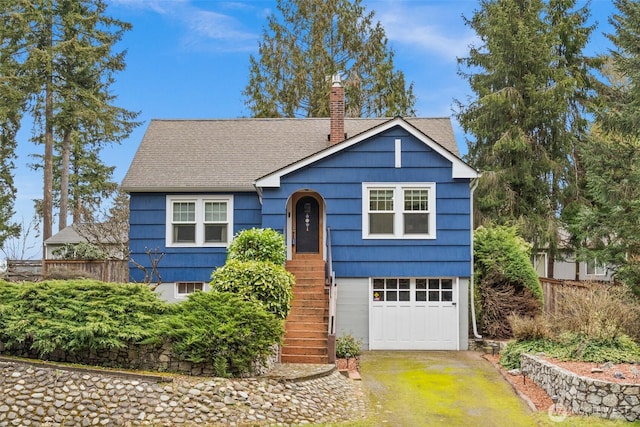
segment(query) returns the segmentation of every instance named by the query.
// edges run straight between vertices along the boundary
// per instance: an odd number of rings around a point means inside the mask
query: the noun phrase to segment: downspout
[[[470,294],[472,322],[473,334],[476,339],[482,339],[482,336],[478,334],[476,320],[475,305],[474,294],[475,296],[474,283],[474,213],[474,192],[478,184],[478,179],[471,179],[470,192],[470,207],[471,211],[470,220],[470,235],[471,239],[470,248],[471,262],[470,289]]]

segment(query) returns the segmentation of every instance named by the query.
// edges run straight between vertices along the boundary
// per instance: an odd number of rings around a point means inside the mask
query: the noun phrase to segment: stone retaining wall
[[[324,377],[297,382],[288,382],[264,377],[240,379],[140,376],[119,376],[113,372],[77,370],[71,368],[28,364],[11,361],[0,361],[0,427],[58,426],[145,426],[256,425],[297,425],[313,423],[327,424],[364,416],[364,410],[351,382],[335,371]]]
[[[603,418],[618,419],[633,421],[640,419],[640,384],[621,384],[598,380],[580,376],[535,356],[523,354],[521,358],[521,370],[525,371],[528,377],[546,391],[549,396],[558,396],[558,404],[575,414],[594,416]]]
[[[71,363],[78,363],[87,365],[140,370],[178,373],[195,376],[212,376],[216,372],[212,364],[204,363],[195,363],[181,359],[172,352],[170,344],[156,346],[150,345],[139,345],[131,343],[127,348],[104,351],[83,351],[76,353],[68,353],[61,350],[57,350],[47,355],[45,359],[49,361]],[[38,359],[43,358],[36,352],[29,349],[29,343],[25,343],[21,348],[6,349],[4,344],[0,342],[0,354],[25,358]],[[256,364],[254,368],[254,374],[259,375],[267,371],[278,361],[279,347],[275,345],[272,354],[264,364]]]

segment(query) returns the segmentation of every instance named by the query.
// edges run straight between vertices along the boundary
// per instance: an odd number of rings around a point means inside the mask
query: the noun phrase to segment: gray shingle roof
[[[150,191],[242,191],[253,190],[253,183],[256,179],[323,150],[328,146],[330,118],[280,119],[252,119],[175,120],[152,120],[136,153],[122,184],[124,190],[132,192]],[[459,155],[450,120],[446,118],[407,118],[405,120],[455,155]],[[345,131],[349,139],[391,119],[359,119],[345,118]]]

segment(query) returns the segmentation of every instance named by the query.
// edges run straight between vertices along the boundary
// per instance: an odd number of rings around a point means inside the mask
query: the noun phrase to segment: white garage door
[[[370,349],[375,350],[389,349],[394,350],[458,350],[458,309],[457,280],[449,278],[376,278],[371,280],[370,333]]]

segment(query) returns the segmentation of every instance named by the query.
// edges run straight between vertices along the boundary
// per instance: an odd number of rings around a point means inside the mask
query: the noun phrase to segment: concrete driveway
[[[368,393],[377,413],[375,417],[377,425],[396,426],[479,426],[485,427],[498,426],[536,426],[535,422],[528,407],[516,395],[510,386],[488,361],[482,359],[479,353],[467,351],[371,351],[362,353],[360,362],[363,390]]]

